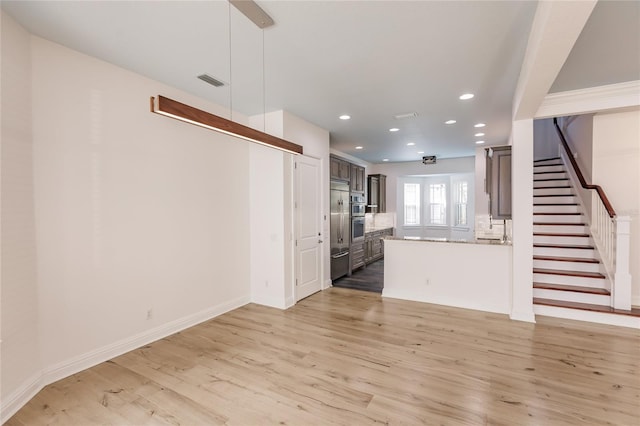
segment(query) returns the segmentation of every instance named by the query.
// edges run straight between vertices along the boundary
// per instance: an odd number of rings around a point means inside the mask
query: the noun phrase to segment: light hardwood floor
[[[218,424],[241,425],[397,424],[492,425],[639,425],[640,413],[640,333],[635,330],[539,317],[537,325],[510,321],[506,316],[383,298],[376,293],[334,288],[309,297],[286,311],[250,304],[202,324],[133,351],[46,387],[5,425],[143,425],[152,424],[211,425]]]

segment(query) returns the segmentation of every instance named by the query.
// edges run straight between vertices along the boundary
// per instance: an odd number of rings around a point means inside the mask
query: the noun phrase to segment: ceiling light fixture
[[[348,115],[342,115],[338,117],[340,118],[338,119],[344,120],[348,120],[352,117]]]
[[[476,128],[480,128],[485,127],[485,123],[478,123],[473,126]]]
[[[391,132],[395,132],[399,131],[399,128],[390,128],[389,131]]]
[[[447,121],[446,120],[445,124],[449,125],[457,123],[455,122],[457,121],[452,119]]]
[[[411,142],[407,143],[407,146],[413,146],[416,144],[414,142]]]
[[[356,146],[355,148],[356,150],[360,150],[364,148],[361,146]]]
[[[481,137],[485,135],[485,133],[479,132],[481,133],[477,133],[473,136],[477,137]]]
[[[467,93],[462,95],[458,98],[461,100],[468,100],[473,98],[474,96],[475,95],[471,93]]]
[[[417,154],[424,154],[424,151],[418,151]]]
[[[480,141],[476,141],[476,144],[483,144],[486,142],[483,140],[478,140]]]
[[[386,162],[390,161],[388,160],[390,159],[386,159],[386,158],[381,161]]]
[[[295,154],[303,154],[303,147],[294,143],[279,138],[221,117],[179,102],[160,95],[150,98],[151,112],[162,115],[222,133],[240,138],[248,141],[257,143]]]

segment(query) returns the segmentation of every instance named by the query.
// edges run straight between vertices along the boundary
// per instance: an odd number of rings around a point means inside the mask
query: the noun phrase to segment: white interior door
[[[321,290],[322,280],[322,250],[321,219],[321,193],[320,170],[320,160],[303,156],[295,156],[295,217],[296,223],[295,270],[296,282],[295,296],[297,301]]]

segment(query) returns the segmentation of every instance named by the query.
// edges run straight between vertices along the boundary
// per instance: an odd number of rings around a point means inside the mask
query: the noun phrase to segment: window
[[[429,223],[431,225],[447,225],[446,214],[446,184],[444,183],[429,184],[429,210],[430,214]]]
[[[468,207],[468,185],[466,181],[460,181],[455,183],[454,188],[454,226],[468,226],[468,219],[467,215]]]
[[[420,184],[416,183],[404,183],[404,225],[420,225]]]

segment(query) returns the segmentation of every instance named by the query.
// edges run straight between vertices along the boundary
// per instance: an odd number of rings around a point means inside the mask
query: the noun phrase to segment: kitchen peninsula
[[[498,313],[509,313],[511,304],[511,287],[512,273],[511,269],[512,245],[493,240],[408,239],[391,237],[385,239],[384,282],[383,297],[403,299]]]

